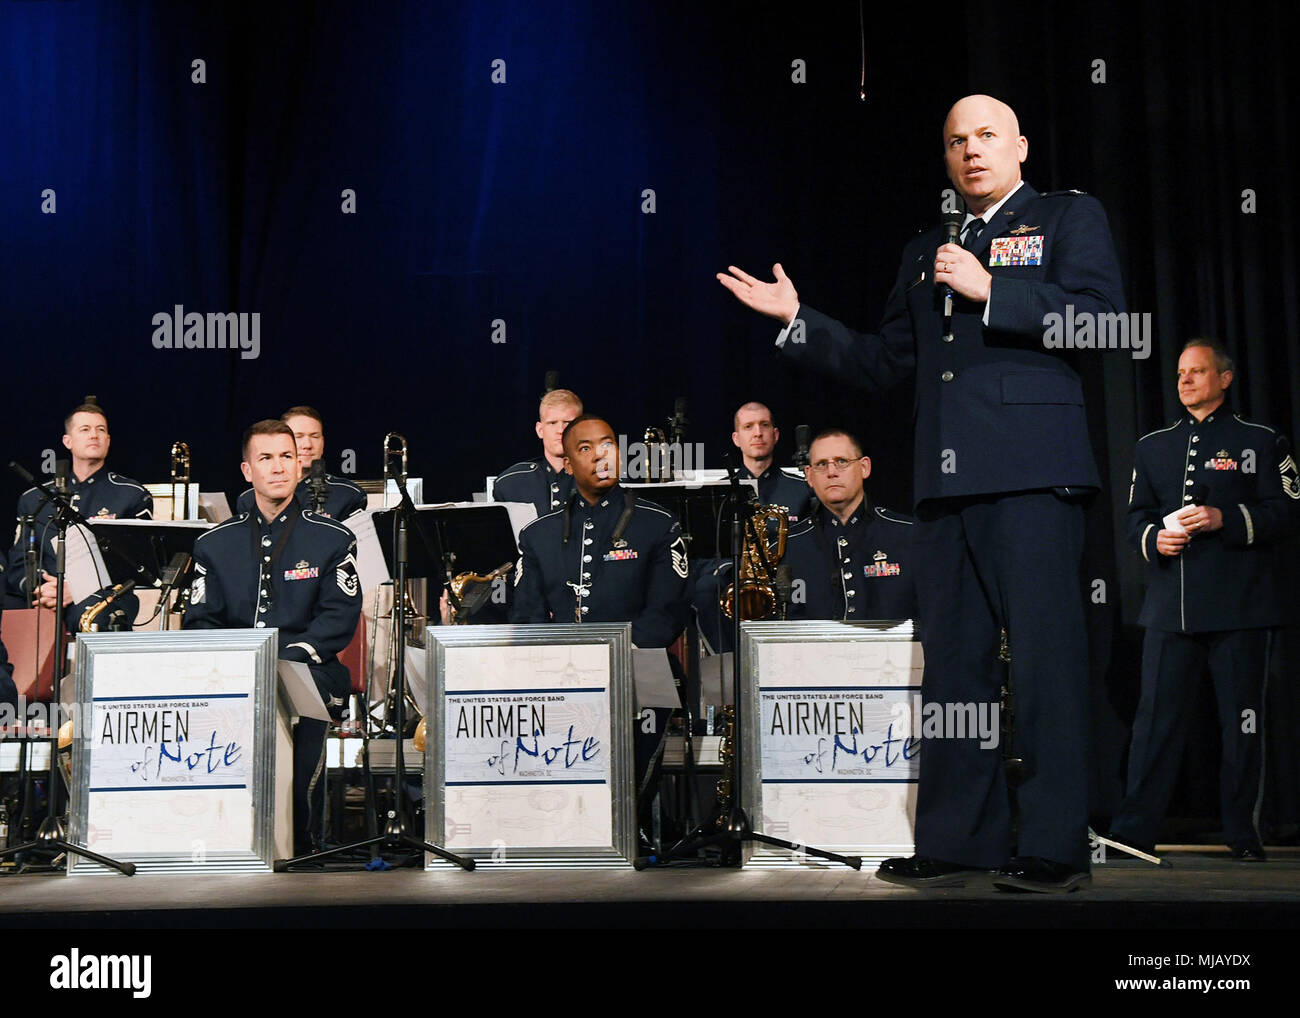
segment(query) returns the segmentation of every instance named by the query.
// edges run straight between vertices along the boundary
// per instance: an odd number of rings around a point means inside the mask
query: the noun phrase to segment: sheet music
[[[81,525],[73,525],[67,529],[67,548],[65,560],[65,587],[71,594],[73,603],[78,603],[90,597],[105,586],[111,584],[111,578],[100,551],[98,544],[89,529]],[[55,545],[57,539],[51,539],[51,547]]]
[[[383,584],[391,582],[391,578],[376,532],[372,509],[351,515],[341,523],[352,531],[357,537],[357,568],[362,590],[371,591]]]

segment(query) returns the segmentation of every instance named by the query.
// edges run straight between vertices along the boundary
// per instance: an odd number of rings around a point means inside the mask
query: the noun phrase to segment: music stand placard
[[[426,630],[428,665],[432,685],[425,767],[426,839],[460,855],[473,856],[484,869],[627,867],[636,847],[632,740],[633,708],[630,624],[433,626]],[[427,856],[427,868],[446,868],[446,862]]]
[[[83,634],[77,636],[69,839],[122,861],[135,862],[138,873],[270,871],[273,859],[291,854],[292,748],[286,712],[277,710],[277,630],[248,630]],[[76,856],[69,860],[69,873],[108,873],[99,865]]]
[[[912,854],[922,723],[920,694],[923,659],[910,622],[747,622],[742,625],[745,688],[743,729],[744,805],[756,829],[779,838],[841,854],[861,856],[865,862]],[[785,866],[818,861],[756,844],[747,850],[746,864]]]

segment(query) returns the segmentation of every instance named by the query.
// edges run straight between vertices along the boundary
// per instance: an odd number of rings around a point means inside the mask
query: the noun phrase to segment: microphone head
[[[314,480],[324,480],[325,474],[323,459],[318,458],[312,462],[310,469],[310,477]]]
[[[545,373],[543,396],[559,387],[559,371],[552,370]]]
[[[944,232],[945,242],[955,242],[960,234],[961,226],[965,218],[965,213],[958,211],[950,211],[944,213],[941,220],[942,226]]]
[[[687,418],[687,409],[688,401],[686,396],[679,396],[675,398],[674,411],[674,420],[679,424],[684,425],[688,423]]]
[[[69,489],[70,461],[66,459],[58,459],[55,465],[55,490],[65,494]]]
[[[796,447],[795,464],[800,467],[808,466],[809,460],[809,453],[812,436],[811,427],[805,424],[797,425],[795,430],[796,438]]]

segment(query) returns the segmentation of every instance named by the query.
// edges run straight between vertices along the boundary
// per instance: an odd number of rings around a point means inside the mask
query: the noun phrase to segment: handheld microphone
[[[796,466],[802,469],[808,466],[810,461],[811,427],[805,424],[796,426],[796,451],[794,461]]]
[[[942,220],[942,226],[944,233],[943,243],[957,243],[959,238],[961,225],[965,218],[965,214],[957,211],[944,212]],[[944,309],[943,314],[943,336],[947,342],[952,340],[953,290],[945,284],[943,290]]]

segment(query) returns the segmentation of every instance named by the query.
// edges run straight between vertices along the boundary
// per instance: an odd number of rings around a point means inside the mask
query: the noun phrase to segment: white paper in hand
[[[1177,509],[1165,516],[1162,522],[1163,528],[1178,534],[1187,534],[1186,530],[1178,520],[1178,516],[1184,509]],[[1192,506],[1187,506],[1186,508],[1192,508]]]

